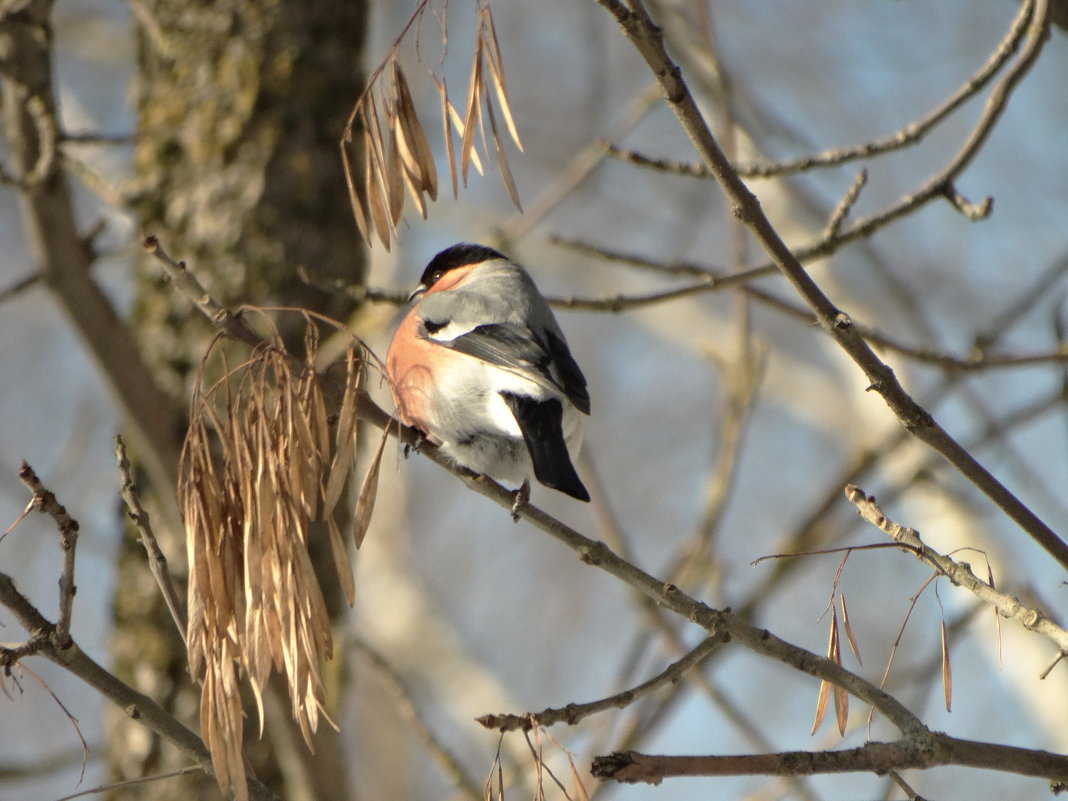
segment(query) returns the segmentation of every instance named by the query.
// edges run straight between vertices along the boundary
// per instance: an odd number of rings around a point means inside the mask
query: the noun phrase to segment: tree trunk
[[[364,250],[350,213],[337,143],[350,106],[362,88],[362,52],[367,12],[365,0],[339,3],[328,0],[226,1],[146,0],[132,5],[138,23],[137,142],[134,155],[136,184],[134,204],[142,229],[158,236],[168,251],[189,264],[217,298],[234,307],[244,303],[306,307],[343,319],[353,310],[350,300],[307,286],[298,274],[300,268],[319,284],[338,279],[360,283],[365,273]],[[112,653],[117,674],[159,701],[185,721],[196,725],[199,694],[188,677],[184,648],[145,566],[143,549],[129,537],[118,566]],[[183,405],[188,401],[190,378],[214,332],[188,302],[163,282],[155,265],[146,262],[135,306],[136,335],[159,382]],[[271,714],[281,704],[269,702],[264,740],[258,743],[253,719],[247,749],[255,774],[289,800],[352,798],[336,732],[321,725],[313,758],[289,725],[289,714]],[[181,767],[181,759],[144,731],[132,738],[109,736],[109,761],[116,777],[135,777]],[[219,794],[211,779],[195,775],[153,784],[152,799],[213,798]],[[184,569],[184,545],[180,532],[170,531],[162,544],[178,574]],[[320,571],[331,612],[336,616],[344,606],[330,568]],[[295,337],[302,321],[292,315],[278,318]],[[143,789],[112,797],[143,797]]]

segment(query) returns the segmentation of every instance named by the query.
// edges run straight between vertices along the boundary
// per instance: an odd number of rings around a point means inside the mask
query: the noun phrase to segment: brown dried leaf
[[[832,583],[832,594],[837,591],[837,588],[846,563],[852,551],[847,549],[840,560],[836,568]]]
[[[378,183],[378,173],[373,166],[374,159],[368,156],[365,166],[365,185],[367,192],[372,221],[379,240],[388,251],[390,247],[390,234],[389,219],[385,201],[383,199],[384,187]]]
[[[541,733],[566,757],[573,782],[576,796],[579,801],[590,801],[589,795],[584,786],[579,773],[574,763],[573,754],[551,735],[547,729],[541,729]],[[560,781],[556,780],[557,785],[564,791],[565,797],[570,798],[567,794],[566,790]]]
[[[285,673],[296,718],[308,737],[318,724],[322,686],[317,660],[332,650],[329,619],[307,550],[309,528],[320,493],[322,465],[330,455],[331,435],[317,375],[310,367],[294,367],[276,336],[271,344],[233,371],[227,369],[206,396],[195,393],[190,426],[183,449],[179,493],[186,524],[190,570],[188,647],[190,670],[205,683],[201,703],[202,728],[223,788],[231,784],[238,797],[245,795],[242,747],[243,713],[238,679],[241,671],[248,676],[263,729],[262,693],[274,668]],[[314,361],[319,331],[308,319],[306,365]],[[348,572],[347,596],[354,596],[343,541],[335,523],[331,545],[342,544],[340,556]],[[363,373],[351,351],[349,394]],[[354,411],[347,411],[345,426],[352,441]]]
[[[265,717],[262,693],[262,689],[263,683],[256,677],[250,674],[249,679],[249,684],[252,692],[257,714],[258,728],[258,736],[261,740],[264,733]]]
[[[394,133],[397,143],[400,160],[400,167],[399,174],[405,186],[424,219],[426,218],[427,204],[424,195],[424,189],[422,171],[414,153],[409,146],[401,126],[400,117],[396,116],[393,121]]]
[[[418,165],[421,186],[432,200],[436,200],[438,191],[437,174],[432,151],[416,112],[409,86],[398,64],[394,61],[394,77],[397,89],[396,112],[404,142],[411,152],[413,164]]]
[[[499,171],[506,188],[513,203],[521,213],[522,209],[514,179],[510,170],[499,134],[491,98],[486,96],[486,109],[490,123],[494,143],[497,155]]]
[[[404,196],[404,188],[403,183],[405,168],[402,161],[398,139],[398,126],[395,116],[392,120],[387,118],[387,125],[389,133],[388,158],[386,168],[387,190],[391,225],[394,229],[403,212]]]
[[[372,102],[369,107],[365,107],[365,185],[372,218],[379,238],[386,250],[390,250],[392,229],[388,212],[388,181],[385,176],[385,156],[382,146],[380,128],[378,122],[377,110]]]
[[[369,229],[370,221],[368,217],[368,212],[360,198],[355,179],[355,170],[348,150],[352,145],[351,139],[346,139],[341,144],[341,151],[344,175],[355,222],[364,241],[370,244],[372,240]]]
[[[817,701],[816,713],[810,733],[810,735],[814,735],[819,729],[825,717],[830,695],[831,684],[825,680],[821,680]]]
[[[840,594],[840,601],[842,612],[842,618],[850,649],[856,658],[859,664],[863,664],[857,643],[850,623],[844,594]]]
[[[810,734],[814,734],[822,724],[826,714],[829,699],[831,694],[832,684],[826,680],[821,680],[817,702],[816,714]],[[832,619],[830,628],[827,652],[827,658],[834,660],[838,648],[838,637],[837,618],[834,605],[831,605]]]
[[[352,537],[356,548],[359,549],[367,532],[373,512],[377,491],[381,460],[388,437],[389,426],[384,429],[374,456],[361,485],[354,512]]]
[[[573,783],[575,794],[578,801],[590,801],[590,797],[582,781],[581,776],[577,770],[571,753],[567,750],[566,755]]]
[[[450,122],[450,112],[453,117],[458,118],[458,114],[449,100],[446,83],[444,77],[439,81],[436,76],[432,76],[439,93],[441,99],[443,136],[449,169],[450,179],[454,198],[458,197],[458,180],[452,133],[454,128]]]
[[[313,433],[315,437],[315,451],[320,454],[323,464],[329,458],[330,450],[330,438],[331,434],[325,402],[319,380],[313,371],[309,371],[309,381],[305,395],[305,403]]]
[[[286,491],[300,507],[301,513],[309,519],[316,519],[318,506],[321,466],[329,456],[329,452],[321,454],[315,444],[312,428],[313,423],[306,399],[309,384],[315,380],[312,368],[306,366],[299,385],[287,378],[284,388],[283,405],[286,428],[276,446],[282,450],[278,461],[288,468],[288,484]]]
[[[323,478],[324,466],[331,457],[329,439],[329,432],[325,417],[325,408],[321,409],[322,397],[318,380],[312,368],[305,368],[305,380],[300,392],[298,422],[301,432],[300,438],[302,448],[304,436],[311,437],[308,450],[297,452],[296,457],[304,456],[303,461],[307,462],[303,475],[303,483],[300,487],[302,507],[311,520],[319,516],[318,503],[321,499],[320,489]],[[321,422],[319,416],[321,412],[323,416]],[[324,430],[319,430],[321,424]]]
[[[448,112],[454,127],[459,134],[462,141],[467,129],[463,119],[456,108],[450,103],[448,103]],[[471,148],[470,153],[471,165],[480,175],[484,175],[484,169],[477,148]],[[461,152],[463,148],[463,144],[461,140]]]
[[[467,182],[468,168],[474,146],[474,140],[473,136],[476,123],[480,120],[481,99],[483,91],[482,47],[476,47],[468,90],[468,99],[462,127],[462,138],[460,151],[461,163],[461,176],[465,187]]]
[[[427,217],[428,206],[422,191],[418,187],[415,182],[418,176],[413,175],[409,169],[405,166],[402,171],[405,185],[413,201],[419,210],[421,217],[425,220]]]
[[[236,801],[248,801],[247,780],[241,747],[242,737],[242,716],[236,678],[232,667],[217,674],[210,674],[206,678],[202,696],[201,715],[201,730],[212,757],[213,766],[221,788],[231,788]],[[224,648],[220,657],[229,660],[228,649]]]
[[[337,573],[349,607],[354,606],[354,582],[352,569],[341,533],[333,516],[326,517],[326,523],[329,533],[331,549]]]
[[[810,735],[814,735],[822,725],[827,709],[830,692],[831,684],[825,680],[821,680],[817,702],[816,713],[810,733]]]
[[[941,621],[941,663],[942,679],[944,694],[944,699],[947,712],[951,712],[952,692],[952,671],[950,662],[947,631],[944,616]]]
[[[347,356],[347,366],[346,379],[337,426],[336,453],[332,464],[324,493],[323,518],[331,517],[348,481],[355,456],[355,446],[357,391],[360,373],[354,351],[350,346]]]
[[[489,5],[483,7],[482,13],[485,24],[483,28],[483,38],[488,54],[489,70],[508,131],[519,150],[523,152],[523,146],[520,140],[508,99],[502,57]]]
[[[310,315],[306,312],[301,312],[305,325],[303,341],[305,350],[304,364],[309,367],[314,368],[319,345],[320,335],[318,326],[313,323]]]
[[[837,724],[840,736],[844,736],[848,718],[848,693],[836,683],[833,687],[833,693]],[[837,664],[841,665],[840,637],[838,629],[837,614],[832,605],[832,638],[830,658]]]

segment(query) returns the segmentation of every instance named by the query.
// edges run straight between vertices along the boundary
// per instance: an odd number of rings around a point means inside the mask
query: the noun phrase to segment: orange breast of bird
[[[398,417],[405,425],[418,428],[425,433],[430,433],[434,428],[432,414],[435,385],[432,369],[441,347],[420,336],[419,328],[421,323],[417,307],[408,312],[394,336],[387,354],[386,367],[391,392]]]

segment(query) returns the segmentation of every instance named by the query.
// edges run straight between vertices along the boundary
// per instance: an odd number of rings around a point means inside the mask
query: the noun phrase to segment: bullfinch
[[[583,417],[590,414],[590,398],[585,379],[550,308],[525,270],[500,252],[481,245],[457,244],[437,254],[429,263],[409,301],[416,301],[397,329],[387,353],[386,369],[399,420],[423,432],[449,459],[470,470],[507,484],[519,484],[513,514],[529,499],[529,477],[584,502],[591,498],[572,464],[580,448]]]

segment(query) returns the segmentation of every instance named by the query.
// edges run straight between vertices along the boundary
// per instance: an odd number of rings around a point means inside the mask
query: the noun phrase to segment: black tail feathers
[[[532,397],[502,392],[502,396],[512,412],[521,430],[532,461],[536,479],[545,486],[555,489],[581,501],[589,502],[590,495],[578,476],[572,463],[563,434],[562,423],[563,409],[561,401],[555,398],[540,401]]]

